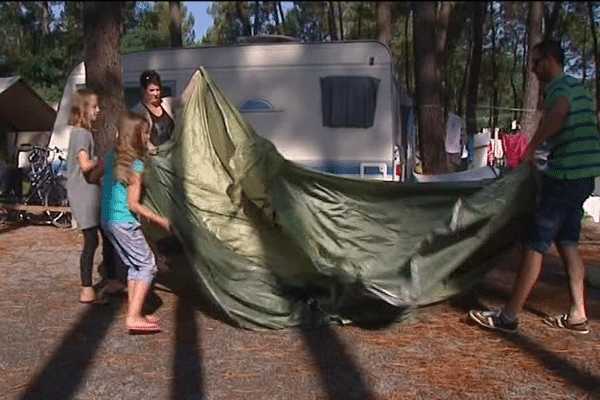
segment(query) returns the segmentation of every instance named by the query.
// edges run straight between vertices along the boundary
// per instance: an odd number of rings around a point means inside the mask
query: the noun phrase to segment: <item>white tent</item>
[[[19,76],[0,77],[0,134],[5,143],[2,147],[6,148],[12,160],[15,155],[16,147],[21,143],[27,142],[42,145],[47,145],[49,140],[53,125],[56,118],[56,111],[47,103]]]
[[[41,131],[51,131],[56,117],[56,111],[48,104],[27,84],[18,76],[0,78],[0,132]]]

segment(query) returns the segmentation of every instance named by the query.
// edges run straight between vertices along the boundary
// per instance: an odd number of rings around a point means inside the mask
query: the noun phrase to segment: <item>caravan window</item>
[[[373,126],[376,108],[377,92],[380,79],[368,76],[329,76],[320,79],[323,122],[323,126],[336,127],[358,127],[367,128]]]
[[[275,111],[275,109],[268,101],[261,99],[252,99],[244,102],[242,104],[239,108],[241,112],[258,112]]]
[[[131,83],[133,82],[128,82],[124,84],[124,94],[126,107],[129,109],[133,108],[141,99],[141,92],[139,82]],[[174,95],[176,85],[176,81],[162,81],[162,97],[169,97]]]

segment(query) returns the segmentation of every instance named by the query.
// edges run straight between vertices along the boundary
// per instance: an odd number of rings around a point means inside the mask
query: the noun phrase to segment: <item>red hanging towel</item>
[[[502,144],[505,153],[508,166],[513,167],[518,166],[525,157],[528,143],[527,136],[522,133],[506,135],[502,136]]]

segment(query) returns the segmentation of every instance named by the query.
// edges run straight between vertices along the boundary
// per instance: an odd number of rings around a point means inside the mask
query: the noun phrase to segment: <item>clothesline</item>
[[[494,109],[510,111],[515,111],[534,112],[540,111],[542,110],[530,109],[519,108],[503,107],[483,106],[477,106],[477,108],[482,109]]]

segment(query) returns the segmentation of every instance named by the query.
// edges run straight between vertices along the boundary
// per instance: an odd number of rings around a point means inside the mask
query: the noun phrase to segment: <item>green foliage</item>
[[[284,24],[289,35],[297,38],[304,42],[319,42],[324,40],[326,27],[325,15],[323,2],[294,2],[294,6],[288,11]]]
[[[79,8],[79,3],[75,2],[66,3],[63,11],[58,15],[52,15],[52,9],[48,9],[48,17],[44,19],[44,6],[42,2],[1,2],[0,7],[0,28],[2,32],[0,40],[0,74],[4,76],[19,75],[43,98],[50,103],[58,102],[68,74],[82,50],[82,31],[78,16]]]
[[[207,10],[208,14],[213,18],[213,25],[208,29],[207,33],[202,39],[201,44],[207,44],[218,45],[231,44],[236,42],[238,37],[243,36],[243,32],[242,21],[235,16],[239,14],[237,11],[235,2],[212,2],[211,6]],[[247,12],[247,5],[239,7],[244,8]]]
[[[169,2],[138,2],[137,6],[129,12],[130,21],[126,23],[126,32],[121,39],[121,52],[141,51],[170,46],[171,41],[170,30],[170,13]],[[188,11],[186,6],[181,2],[182,33],[184,46],[190,46],[195,44],[195,33],[193,30],[194,18]]]
[[[0,76],[20,75],[49,103],[58,102],[68,73],[83,57],[83,29],[81,19],[81,2],[0,2]],[[304,42],[328,41],[332,39],[329,34],[330,4],[334,9],[336,35],[346,40],[376,39],[378,35],[378,2],[325,2],[299,1],[287,3],[266,1],[249,1],[239,2],[217,1],[206,4],[214,22],[200,42],[206,45],[222,45],[236,43],[242,35],[281,34],[295,37]],[[526,34],[527,2],[496,2],[489,2],[484,28],[484,43],[478,103],[478,116],[482,126],[488,124],[492,114],[496,113],[501,124],[520,115],[512,109],[522,108],[527,51]],[[452,1],[453,8],[447,32],[447,41],[443,59],[443,80],[442,95],[447,109],[464,111],[466,77],[468,73],[472,38],[472,2]],[[124,29],[120,46],[123,52],[140,51],[170,46],[170,15],[168,2],[128,1],[123,5]],[[593,58],[592,41],[586,2],[562,2],[554,36],[564,44],[568,72],[585,79],[585,84],[592,89],[595,66]],[[393,2],[392,7],[393,36],[391,45],[399,84],[414,94],[413,20],[410,2]],[[198,45],[193,28],[194,20],[182,1],[182,29],[184,46]],[[492,27],[490,16],[492,14],[495,30],[495,49],[492,53]],[[50,15],[44,20],[44,4],[50,4]],[[498,91],[498,104],[491,103],[494,90]],[[497,68],[497,78],[492,78],[492,60]],[[599,14],[600,3],[592,2],[595,13]],[[555,5],[549,1],[546,6],[550,11]]]
[[[201,43],[208,45],[221,45],[237,43],[241,37],[269,34],[281,34],[295,37],[310,41],[321,40],[321,18],[314,17],[318,13],[318,9],[323,4],[319,2],[294,2],[294,6],[282,17],[281,13],[283,11],[279,2],[259,2],[255,1],[243,2],[232,2],[216,1],[211,3],[207,13],[213,18],[213,24],[208,30],[207,34],[202,38]]]
[[[369,39],[375,39],[378,37],[377,22],[377,2],[367,2],[359,1],[357,2],[350,2],[349,6],[345,15],[347,19],[345,23],[347,33],[346,38],[350,40]],[[401,3],[396,3],[396,5],[404,5]]]

